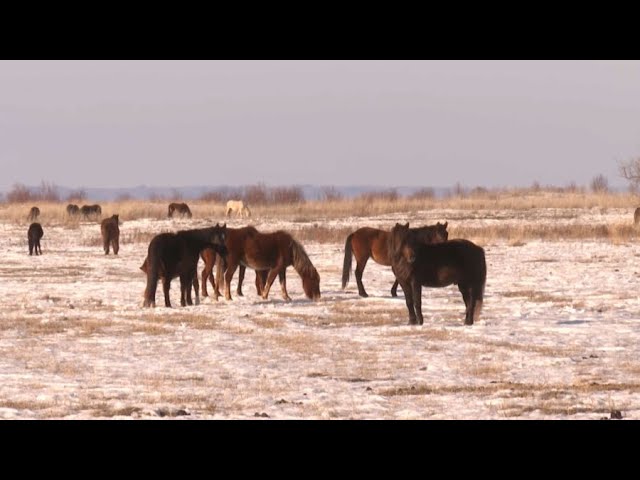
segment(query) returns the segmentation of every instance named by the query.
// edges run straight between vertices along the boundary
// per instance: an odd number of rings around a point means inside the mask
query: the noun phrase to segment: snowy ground
[[[354,275],[345,291],[339,288],[345,243],[303,243],[320,274],[322,299],[315,303],[305,299],[298,276],[291,267],[287,273],[290,304],[283,301],[276,281],[267,302],[256,296],[252,272],[248,271],[242,298],[216,302],[207,297],[200,306],[142,309],[145,277],[139,269],[146,254],[146,233],[210,225],[206,220],[142,220],[126,222],[121,226],[122,249],[117,257],[103,255],[98,224],[86,223],[74,227],[42,221],[45,233],[40,257],[27,255],[26,225],[0,223],[0,418],[117,418],[246,419],[250,418],[359,419],[600,419],[619,409],[625,418],[640,418],[640,264],[640,245],[604,242],[526,242],[522,247],[499,243],[485,245],[488,273],[485,301],[480,321],[470,327],[463,326],[464,304],[456,287],[423,290],[424,326],[409,326],[404,298],[391,299],[389,292],[394,277],[389,268],[369,262],[363,278],[370,298],[358,298]],[[548,222],[605,223],[625,220],[629,212],[593,210],[546,210],[531,212],[420,212],[411,217],[422,223],[445,221],[489,226],[492,222]],[[321,222],[329,227],[390,226],[404,218],[389,216]],[[251,222],[260,230],[283,228],[294,232],[311,226],[304,222],[261,223],[259,219]],[[172,303],[179,306],[179,283],[173,280]],[[245,225],[236,219],[229,226]],[[158,305],[164,305],[158,288]]]

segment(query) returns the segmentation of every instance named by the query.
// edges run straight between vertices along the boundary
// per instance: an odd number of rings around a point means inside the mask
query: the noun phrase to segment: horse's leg
[[[423,318],[421,306],[421,295],[422,285],[418,281],[414,279],[411,286],[412,290],[413,300],[417,322],[418,325],[423,325]]]
[[[106,237],[103,237],[103,248],[106,256],[107,255],[109,254],[110,244],[110,240],[107,235]]]
[[[397,279],[396,279],[391,289],[391,293],[392,297],[397,297],[397,290],[399,283]]]
[[[119,249],[119,237],[115,237],[113,240],[112,246],[114,253],[114,255],[118,255]]]
[[[413,292],[410,283],[406,284],[401,284],[401,285],[405,294],[405,300],[407,307],[409,315],[409,325],[413,325],[417,324],[414,305],[413,296]]]
[[[471,293],[471,288],[464,284],[458,284],[458,287],[462,295],[464,301],[465,307],[465,324],[468,325],[473,323],[473,317],[471,316],[473,308],[473,299]],[[468,322],[471,317],[471,323]]]
[[[200,305],[199,284],[197,268],[197,266],[194,270],[192,284],[195,295],[195,305]]]
[[[279,280],[280,282],[283,299],[288,302],[292,300],[291,299],[288,295],[286,287],[286,268],[283,268],[281,272],[279,272]]]
[[[182,273],[179,277],[180,282],[181,296],[181,306],[192,305],[191,292],[192,282],[192,278],[189,274]]]
[[[207,280],[208,276],[207,272],[209,268],[206,261],[202,271],[202,297],[208,297],[207,286]],[[209,274],[211,274],[212,269],[212,267],[210,272],[209,270]],[[214,286],[215,289],[215,285],[212,280],[212,283]]]
[[[36,245],[36,246],[39,255],[42,255],[41,247],[39,238]]]
[[[236,269],[238,268],[238,264],[234,262],[229,262],[226,271],[224,275],[225,289],[225,300],[231,300],[232,298],[230,292],[230,283],[232,279]]]
[[[241,297],[242,295],[243,297],[242,289],[242,285],[244,278],[246,270],[246,268],[244,265],[240,265],[239,268],[239,275],[237,287],[237,295]]]
[[[170,287],[170,283],[171,281],[170,276],[166,275],[168,276],[162,278],[163,284],[163,289],[165,300],[165,306],[171,308],[170,295],[169,296]],[[154,307],[155,305],[155,299],[154,301]],[[155,294],[154,292],[154,296],[155,298]]]
[[[217,267],[216,270],[216,279],[214,287],[214,295],[216,302],[218,299],[221,295],[220,290],[220,286],[224,287],[224,278],[227,266],[227,262],[223,267],[223,262],[222,257],[216,256]]]
[[[357,262],[355,271],[355,275],[359,293],[360,296],[365,298],[369,296],[368,295],[365,290],[362,280],[363,272],[369,258],[368,254],[365,258],[356,257],[356,262]]]
[[[275,268],[270,269],[262,293],[262,298],[266,300],[268,297],[269,292],[272,285],[281,268],[277,264]]]

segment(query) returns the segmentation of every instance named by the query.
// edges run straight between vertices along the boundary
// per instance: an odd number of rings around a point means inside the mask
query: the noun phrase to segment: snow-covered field
[[[424,326],[409,326],[404,297],[391,298],[389,291],[394,278],[390,269],[369,261],[363,277],[370,298],[359,298],[353,274],[345,291],[340,284],[345,243],[302,242],[321,277],[322,300],[314,303],[304,297],[299,278],[292,268],[286,272],[291,303],[283,302],[276,282],[267,301],[256,296],[253,272],[247,272],[242,299],[235,295],[236,273],[232,287],[233,301],[204,299],[200,306],[179,307],[179,280],[172,281],[173,310],[164,307],[159,287],[156,309],[141,308],[146,280],[139,268],[147,252],[148,234],[211,225],[211,220],[137,220],[122,223],[120,255],[103,255],[98,223],[50,224],[43,218],[42,256],[28,256],[25,224],[0,224],[0,419],[58,418],[305,419],[600,419],[617,410],[626,418],[640,418],[640,244],[602,241],[564,242],[527,241],[514,247],[504,242],[485,244],[488,274],[483,311],[476,325],[464,327],[464,304],[456,287],[423,290]],[[598,209],[557,211],[552,209],[528,212],[425,211],[412,216],[412,223],[459,222],[475,225],[533,222],[606,223],[627,221],[628,212]],[[326,227],[392,226],[401,216],[321,221]],[[263,222],[256,218],[252,223],[261,230],[313,228],[313,222]],[[246,224],[235,219],[229,226]]]

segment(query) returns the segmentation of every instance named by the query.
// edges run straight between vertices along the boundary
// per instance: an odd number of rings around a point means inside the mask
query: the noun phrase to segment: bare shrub
[[[267,188],[263,183],[246,187],[244,195],[244,201],[251,205],[264,205],[269,203],[269,196]]]
[[[343,194],[334,187],[330,186],[331,187],[323,187],[321,193],[320,197],[322,201],[338,201],[344,198]]]
[[[594,193],[605,193],[609,191],[609,187],[607,178],[604,175],[600,174],[593,178],[590,185],[591,189]]]
[[[65,201],[79,203],[85,201],[87,198],[87,194],[85,190],[83,189],[73,190],[67,197]]]
[[[393,202],[397,201],[400,197],[396,189],[390,189],[386,190],[382,190],[363,193],[359,198],[368,202],[376,201]]]
[[[270,195],[271,203],[280,204],[286,204],[303,203],[305,199],[304,198],[304,194],[301,187],[278,187],[271,189]]]
[[[56,202],[60,201],[58,190],[54,184],[43,181],[39,190],[31,190],[26,186],[20,183],[14,184],[11,190],[7,195],[7,203],[22,203],[39,201]]]
[[[420,200],[431,199],[435,198],[435,192],[433,188],[429,187],[425,187],[418,190],[414,192],[410,195],[407,197],[410,199]]]

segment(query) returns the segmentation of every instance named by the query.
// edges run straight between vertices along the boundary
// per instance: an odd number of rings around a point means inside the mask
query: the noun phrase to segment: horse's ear
[[[409,222],[407,222],[405,228],[409,228]]]
[[[448,221],[444,223],[443,226],[445,229],[446,229],[448,225]]]
[[[222,228],[226,228],[226,221],[222,226]]]

